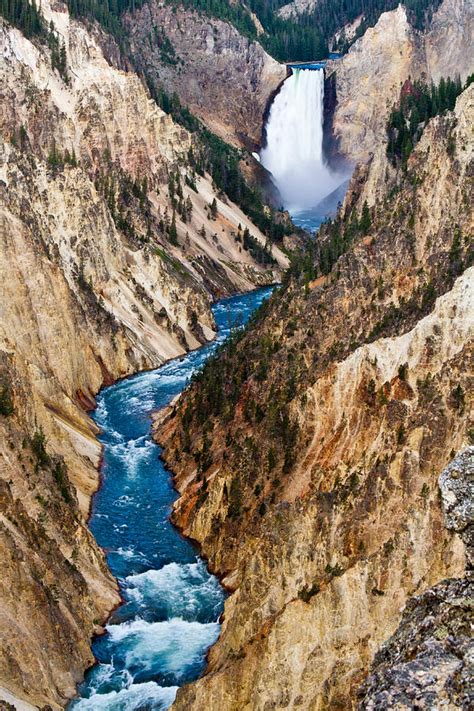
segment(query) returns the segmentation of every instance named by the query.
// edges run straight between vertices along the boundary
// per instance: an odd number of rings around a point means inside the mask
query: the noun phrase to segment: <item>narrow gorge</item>
[[[376,0],[251,3],[191,0],[41,0],[7,0],[0,4],[0,581],[0,709],[7,711],[137,711],[174,709],[224,711],[469,708],[474,702],[471,625],[473,513],[473,231],[474,7],[471,0]]]
[[[90,525],[97,542],[106,550],[111,571],[120,581],[123,603],[109,619],[106,635],[98,638],[94,645],[94,654],[100,662],[89,671],[85,682],[80,688],[81,699],[72,703],[70,709],[135,708],[167,708],[174,699],[178,686],[195,679],[205,668],[205,652],[217,638],[225,594],[217,579],[208,573],[194,546],[182,538],[168,520],[171,506],[176,497],[166,468],[157,461],[159,452],[150,435],[150,412],[164,407],[180,393],[191,377],[227,338],[235,326],[244,324],[263,299],[269,296],[270,288],[220,301],[212,308],[219,331],[214,342],[158,369],[126,379],[101,391],[94,419],[101,429],[104,448],[101,489],[95,498]]]

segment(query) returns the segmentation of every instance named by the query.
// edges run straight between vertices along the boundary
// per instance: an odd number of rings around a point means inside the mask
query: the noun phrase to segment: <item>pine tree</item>
[[[66,51],[65,42],[63,41],[60,48],[59,54],[58,69],[61,76],[65,79],[66,83],[68,82],[67,69],[67,58]]]
[[[371,225],[371,220],[370,211],[368,207],[367,201],[365,201],[363,205],[361,218],[359,225],[360,230],[363,234],[367,234],[369,232]]]
[[[173,211],[172,220],[169,229],[169,239],[172,244],[177,245],[178,243],[178,239],[176,221],[176,214],[174,208]]]
[[[190,220],[192,213],[193,208],[193,204],[189,196],[186,199],[185,205],[185,209],[187,220]]]

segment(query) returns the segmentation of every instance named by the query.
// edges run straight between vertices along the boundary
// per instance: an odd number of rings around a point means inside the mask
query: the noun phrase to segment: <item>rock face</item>
[[[474,448],[470,447],[459,454],[442,473],[439,481],[446,527],[460,535],[464,543],[467,562],[465,578],[446,580],[408,601],[398,630],[375,656],[370,675],[359,691],[359,707],[361,711],[384,708],[411,709],[431,709],[438,705],[451,710],[472,708],[474,701],[474,690],[472,660],[474,649],[472,637],[472,603],[474,592],[473,576],[474,486]]]
[[[406,174],[400,173],[371,211],[371,226],[335,264],[328,276],[290,282],[283,293],[273,299],[254,328],[207,369],[156,430],[181,495],[172,517],[185,533],[199,542],[210,564],[232,592],[226,603],[221,637],[210,652],[207,675],[179,691],[174,708],[251,709],[349,709],[357,703],[357,691],[382,643],[395,631],[407,600],[450,576],[463,574],[464,550],[458,538],[444,527],[437,482],[440,471],[469,439],[473,376],[466,365],[472,357],[474,277],[468,236],[473,230],[469,186],[472,167],[472,144],[468,138],[473,115],[473,86],[459,97],[454,113],[432,119],[410,158]],[[352,185],[353,206],[364,186]]]
[[[272,94],[286,77],[286,67],[270,57],[259,44],[245,38],[230,24],[183,8],[152,0],[129,17],[128,25],[131,41],[131,50],[137,64],[170,94],[177,93],[181,101],[215,133],[235,145],[255,146],[260,142],[264,112]]]
[[[401,4],[396,10],[382,14],[374,28],[369,28],[344,57],[337,61],[328,63],[327,74],[335,72],[337,100],[333,126],[334,133],[339,142],[339,149],[348,158],[355,161],[364,161],[386,143],[385,129],[388,116],[393,106],[398,100],[401,86],[409,78],[423,78],[428,82],[433,81],[438,82],[441,77],[460,75],[463,81],[474,71],[474,62],[471,49],[474,38],[474,8],[471,0],[444,0],[434,15],[425,33],[419,33],[411,25]]]
[[[424,59],[427,77],[436,82],[442,77],[450,76],[453,78],[459,74],[463,80],[474,71],[474,62],[471,51],[474,41],[474,7],[471,0],[444,0],[433,17],[423,42]]]
[[[474,569],[474,449],[473,446],[459,455],[442,473],[439,482],[445,519],[446,528],[459,534],[464,543],[468,569]]]
[[[292,0],[294,1],[284,5],[277,11],[278,16],[284,19],[289,19],[297,17],[302,14],[312,12],[315,8],[317,6],[318,0]]]
[[[91,495],[97,488],[100,453],[96,427],[87,414],[100,386],[139,369],[153,367],[213,337],[211,298],[275,280],[287,259],[275,249],[276,263],[269,269],[259,265],[237,240],[238,225],[248,226],[258,242],[265,239],[237,206],[214,194],[209,176],[195,177],[195,190],[186,160],[193,138],[153,104],[137,75],[117,70],[103,56],[96,34],[70,19],[65,7],[42,2],[42,12],[66,43],[68,82],[52,69],[49,48],[0,21],[1,75],[0,131],[0,519],[0,687],[34,705],[60,708],[72,694],[85,669],[93,660],[88,640],[118,601],[117,587],[86,524]],[[169,231],[173,208],[169,185],[170,174],[181,185],[187,220],[176,210],[174,239]],[[216,218],[207,206],[216,198]]]

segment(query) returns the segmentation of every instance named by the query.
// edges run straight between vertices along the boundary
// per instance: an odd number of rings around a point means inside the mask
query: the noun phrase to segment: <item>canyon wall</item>
[[[411,709],[415,707],[432,708],[439,705],[449,709],[470,708],[474,702],[474,685],[472,673],[472,615],[474,543],[474,447],[468,447],[457,455],[440,476],[439,485],[446,527],[460,535],[465,547],[466,571],[462,578],[447,579],[409,600],[403,613],[402,620],[394,635],[384,644],[376,656],[369,676],[358,693],[359,709],[370,711],[381,708]]]
[[[130,38],[131,52],[137,65],[170,94],[176,93],[181,101],[215,133],[235,145],[254,149],[260,142],[264,112],[272,94],[286,77],[286,67],[269,56],[258,42],[245,38],[230,24],[194,11],[153,0],[128,17],[127,25]]]
[[[208,672],[202,679],[179,690],[174,708],[247,709],[346,709],[356,707],[359,688],[379,647],[397,628],[406,601],[447,577],[463,575],[465,550],[455,532],[444,527],[437,480],[442,469],[472,437],[472,389],[473,301],[471,178],[473,150],[470,134],[474,110],[472,86],[459,97],[454,112],[430,121],[409,160],[407,170],[397,173],[384,198],[376,201],[365,229],[326,275],[293,279],[262,311],[256,326],[205,369],[200,379],[167,414],[157,417],[156,433],[181,495],[172,516],[184,533],[199,542],[210,566],[233,593],[226,601],[221,636],[209,654]],[[352,207],[348,203],[337,227],[340,241],[350,234]],[[355,207],[363,185],[355,179],[350,191]],[[319,235],[321,240],[335,239],[330,225]]]
[[[407,19],[405,8],[401,5],[395,10],[382,14],[375,27],[369,28],[341,59],[328,62],[327,75],[334,73],[336,87],[337,103],[333,120],[333,130],[341,152],[352,161],[365,161],[385,145],[387,117],[398,100],[401,87],[408,78],[438,82],[441,77],[460,75],[463,82],[474,70],[474,61],[471,50],[474,40],[474,7],[471,0],[444,0],[434,15],[425,32],[416,31]]]
[[[100,387],[142,368],[150,368],[201,344],[215,334],[210,306],[212,298],[277,280],[287,258],[273,246],[273,264],[262,266],[242,244],[241,230],[247,228],[262,248],[267,239],[233,203],[214,190],[209,175],[198,176],[187,160],[194,138],[154,104],[137,75],[118,70],[104,58],[100,31],[71,20],[63,4],[42,2],[42,12],[66,50],[67,68],[62,74],[51,66],[51,51],[41,38],[28,39],[0,19],[1,77],[0,126],[0,560],[0,688],[35,706],[62,707],[93,658],[88,642],[118,599],[117,587],[86,524],[91,496],[97,487],[100,452],[96,427],[87,414]]]

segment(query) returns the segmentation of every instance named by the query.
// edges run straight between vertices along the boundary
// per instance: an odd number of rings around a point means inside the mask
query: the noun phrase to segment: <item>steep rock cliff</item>
[[[401,86],[408,79],[424,78],[428,82],[433,81],[438,82],[441,77],[460,75],[463,81],[474,71],[474,62],[471,49],[474,38],[474,8],[471,0],[443,0],[424,33],[417,31],[408,21],[405,8],[401,5],[395,10],[382,14],[375,27],[369,28],[342,59],[327,63],[327,74],[334,72],[337,101],[333,122],[333,132],[339,143],[339,149],[348,158],[355,161],[364,161],[386,143],[385,125],[390,111],[398,99]]]
[[[377,654],[369,676],[359,691],[359,709],[371,711],[378,708],[412,709],[416,707],[429,709],[439,705],[451,710],[472,708],[474,701],[474,684],[472,670],[472,657],[474,645],[472,638],[472,602],[474,591],[472,566],[474,554],[474,447],[470,447],[458,454],[441,475],[439,483],[446,526],[460,535],[465,547],[467,567],[464,578],[445,580],[422,594],[409,600],[398,629]]]
[[[2,571],[0,587],[0,687],[34,705],[59,708],[72,696],[85,668],[93,661],[89,640],[118,599],[117,588],[85,523],[92,493],[97,489],[100,453],[96,426],[86,414],[100,386],[139,369],[153,367],[211,338],[215,329],[210,309],[211,297],[274,281],[287,259],[274,248],[275,263],[263,267],[239,241],[239,223],[263,245],[265,238],[235,204],[214,192],[210,178],[195,176],[186,162],[193,139],[154,104],[137,75],[116,69],[104,58],[97,31],[71,20],[63,4],[42,2],[42,11],[66,49],[67,69],[63,77],[51,66],[50,51],[44,42],[29,40],[0,20],[1,76],[0,129],[0,556]],[[184,209],[174,207],[170,176]],[[216,197],[216,211],[209,209]]]
[[[132,54],[137,64],[170,94],[177,93],[181,101],[214,132],[229,142],[250,147],[259,144],[264,113],[270,97],[286,76],[286,67],[270,57],[259,43],[245,38],[230,24],[194,11],[153,0],[128,17],[127,26],[129,32]]]
[[[473,112],[473,86],[458,99],[455,113],[432,120],[389,195],[376,203],[368,230],[337,262],[330,273],[309,283],[293,282],[263,310],[257,325],[213,363],[170,413],[157,419],[157,433],[181,494],[172,517],[185,533],[199,542],[212,567],[233,592],[226,603],[221,637],[209,653],[209,669],[203,679],[179,691],[174,708],[261,709],[277,706],[308,709],[348,709],[357,704],[357,690],[378,648],[394,632],[407,599],[446,577],[462,573],[465,559],[460,541],[444,528],[437,486],[440,470],[471,436],[472,376],[467,364],[472,357],[473,314],[470,190],[473,151],[469,138]]]

